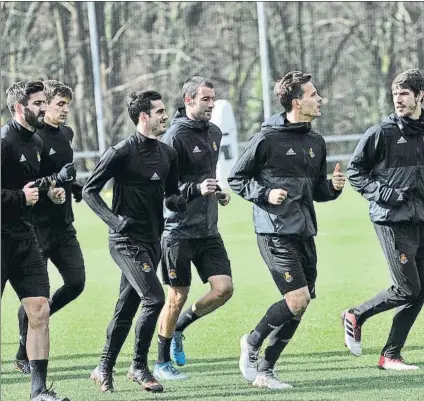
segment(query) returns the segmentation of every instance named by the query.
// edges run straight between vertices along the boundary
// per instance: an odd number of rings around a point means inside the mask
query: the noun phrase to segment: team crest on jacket
[[[37,150],[37,158],[38,162],[40,162],[41,158],[40,154]]]
[[[312,148],[309,148],[308,153],[311,158],[314,158],[315,156],[315,154]]]
[[[145,261],[142,266],[142,270],[147,273],[151,271],[151,268]]]
[[[400,260],[401,264],[405,264],[409,261],[408,260],[405,254],[403,252],[400,256]]]
[[[173,269],[172,268],[169,272],[169,278],[172,279],[176,279],[177,277],[176,271]]]
[[[284,275],[284,277],[285,281],[289,283],[292,282],[293,278],[290,274],[289,272],[285,272]]]
[[[218,151],[218,148],[214,140],[212,143],[213,150],[214,149],[216,151]]]

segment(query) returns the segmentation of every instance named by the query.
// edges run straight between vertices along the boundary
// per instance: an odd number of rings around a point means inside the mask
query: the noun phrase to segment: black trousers
[[[159,241],[152,243],[142,242],[126,236],[114,234],[110,236],[109,243],[110,254],[122,272],[119,298],[115,308],[114,314],[106,333],[106,341],[101,358],[101,363],[110,368],[114,366],[119,353],[126,339],[140,304],[142,304],[142,309],[135,328],[134,364],[140,366],[147,364],[147,357],[159,315],[165,301],[165,294],[156,273],[161,254]]]
[[[424,224],[408,224],[394,224],[390,226],[375,225],[375,229],[387,260],[393,283],[388,289],[384,290],[368,301],[353,309],[358,319],[358,323],[362,325],[366,320],[372,316],[390,309],[397,308],[387,342],[381,354],[390,357],[399,357],[408,335],[424,303]]]

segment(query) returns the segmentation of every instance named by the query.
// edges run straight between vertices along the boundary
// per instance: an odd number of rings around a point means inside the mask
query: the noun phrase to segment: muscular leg
[[[178,317],[187,299],[190,287],[173,287],[169,286],[167,298],[159,317],[158,332],[159,337],[158,356],[158,362],[161,363],[170,361],[170,349],[172,337],[174,332]]]
[[[208,281],[210,285],[210,290],[206,294],[199,298],[183,313],[179,317],[176,325],[175,330],[182,332],[192,323],[202,317],[214,311],[226,303],[231,297],[233,293],[233,288],[232,279],[230,276],[220,275],[208,277]]]
[[[22,298],[22,304],[28,316],[29,326],[28,324],[27,353],[30,362],[31,370],[31,397],[34,397],[46,389],[46,385],[47,369],[50,343],[49,342],[49,306],[47,298],[41,297]]]

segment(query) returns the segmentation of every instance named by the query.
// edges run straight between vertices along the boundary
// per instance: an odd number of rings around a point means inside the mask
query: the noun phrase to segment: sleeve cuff
[[[263,201],[264,203],[268,203],[269,195],[272,189],[271,188],[267,188],[264,193],[263,196]]]

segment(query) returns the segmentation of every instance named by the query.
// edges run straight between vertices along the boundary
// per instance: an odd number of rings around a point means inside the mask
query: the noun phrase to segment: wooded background
[[[102,94],[104,103],[105,129],[108,146],[131,134],[135,130],[125,108],[125,97],[130,91],[153,88],[161,92],[170,116],[181,103],[181,85],[188,77],[198,74],[208,77],[215,83],[217,97],[231,101],[236,116],[240,140],[247,140],[258,130],[263,119],[262,94],[256,2],[95,2],[99,36]],[[391,112],[390,84],[395,75],[405,69],[416,67],[424,70],[424,2],[265,2],[271,77],[275,80],[290,70],[302,70],[312,73],[314,82],[324,99],[323,116],[313,124],[322,135],[338,135],[360,133]],[[87,6],[86,2],[1,2],[1,117],[3,125],[10,117],[4,94],[9,84],[22,79],[59,79],[74,89],[75,96],[69,121],[75,132],[74,150],[98,150]],[[281,109],[272,94],[272,111],[277,113]]]

